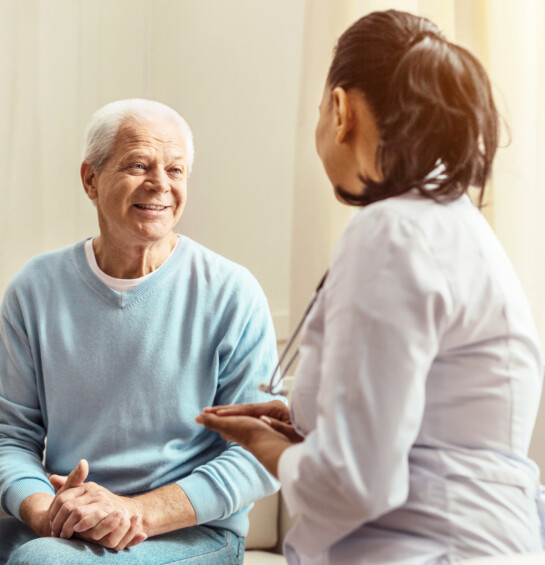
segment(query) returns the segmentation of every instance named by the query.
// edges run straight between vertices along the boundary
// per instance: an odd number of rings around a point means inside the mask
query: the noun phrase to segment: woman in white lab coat
[[[287,508],[300,518],[284,543],[289,564],[446,564],[481,555],[534,551],[542,549],[538,504],[538,468],[526,457],[541,392],[542,363],[537,334],[526,298],[509,261],[488,224],[466,194],[471,185],[484,190],[497,146],[498,119],[485,70],[468,51],[447,41],[429,20],[392,10],[370,14],[353,24],[339,39],[325,87],[316,134],[316,147],[339,200],[362,207],[344,230],[333,255],[328,276],[304,326],[290,414],[281,402],[244,406],[207,408],[196,420],[248,449],[280,480]]]

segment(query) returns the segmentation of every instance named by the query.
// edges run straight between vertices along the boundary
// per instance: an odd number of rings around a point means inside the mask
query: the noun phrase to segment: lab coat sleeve
[[[424,413],[426,377],[438,350],[440,336],[451,300],[447,281],[418,227],[398,215],[395,210],[362,210],[350,223],[337,246],[318,307],[324,308],[324,338],[317,396],[316,428],[307,435],[304,442],[285,451],[279,462],[279,475],[285,500],[291,514],[299,514],[300,518],[290,537],[290,545],[300,553],[315,556],[359,527],[402,505],[407,500],[409,480],[409,452],[418,434]]]

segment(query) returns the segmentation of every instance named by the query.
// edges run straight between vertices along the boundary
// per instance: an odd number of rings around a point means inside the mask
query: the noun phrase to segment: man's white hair
[[[186,145],[188,173],[191,172],[194,156],[194,148],[192,131],[184,119],[174,110],[168,106],[156,101],[145,99],[125,99],[109,103],[97,110],[92,116],[86,130],[84,153],[83,159],[91,165],[99,173],[113,153],[114,142],[119,128],[128,118],[143,121],[168,120],[178,126]]]

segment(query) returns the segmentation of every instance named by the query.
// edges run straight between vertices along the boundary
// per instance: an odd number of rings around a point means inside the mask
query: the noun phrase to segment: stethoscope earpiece
[[[284,396],[286,397],[288,394],[288,390],[286,387],[282,387],[275,392],[272,388],[271,385],[264,382],[260,382],[258,385],[258,390],[259,390],[266,393]]]

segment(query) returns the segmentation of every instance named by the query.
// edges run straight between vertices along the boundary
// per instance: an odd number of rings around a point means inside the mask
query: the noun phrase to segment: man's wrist
[[[46,537],[50,536],[49,509],[54,497],[53,495],[46,493],[36,493],[25,498],[20,507],[19,512],[22,521],[37,533],[41,537]]]
[[[194,509],[182,488],[175,484],[171,484],[141,495],[129,499],[136,507],[137,511],[142,517],[143,525],[143,529],[147,536],[151,537],[186,527],[192,526],[196,524],[196,515]]]

